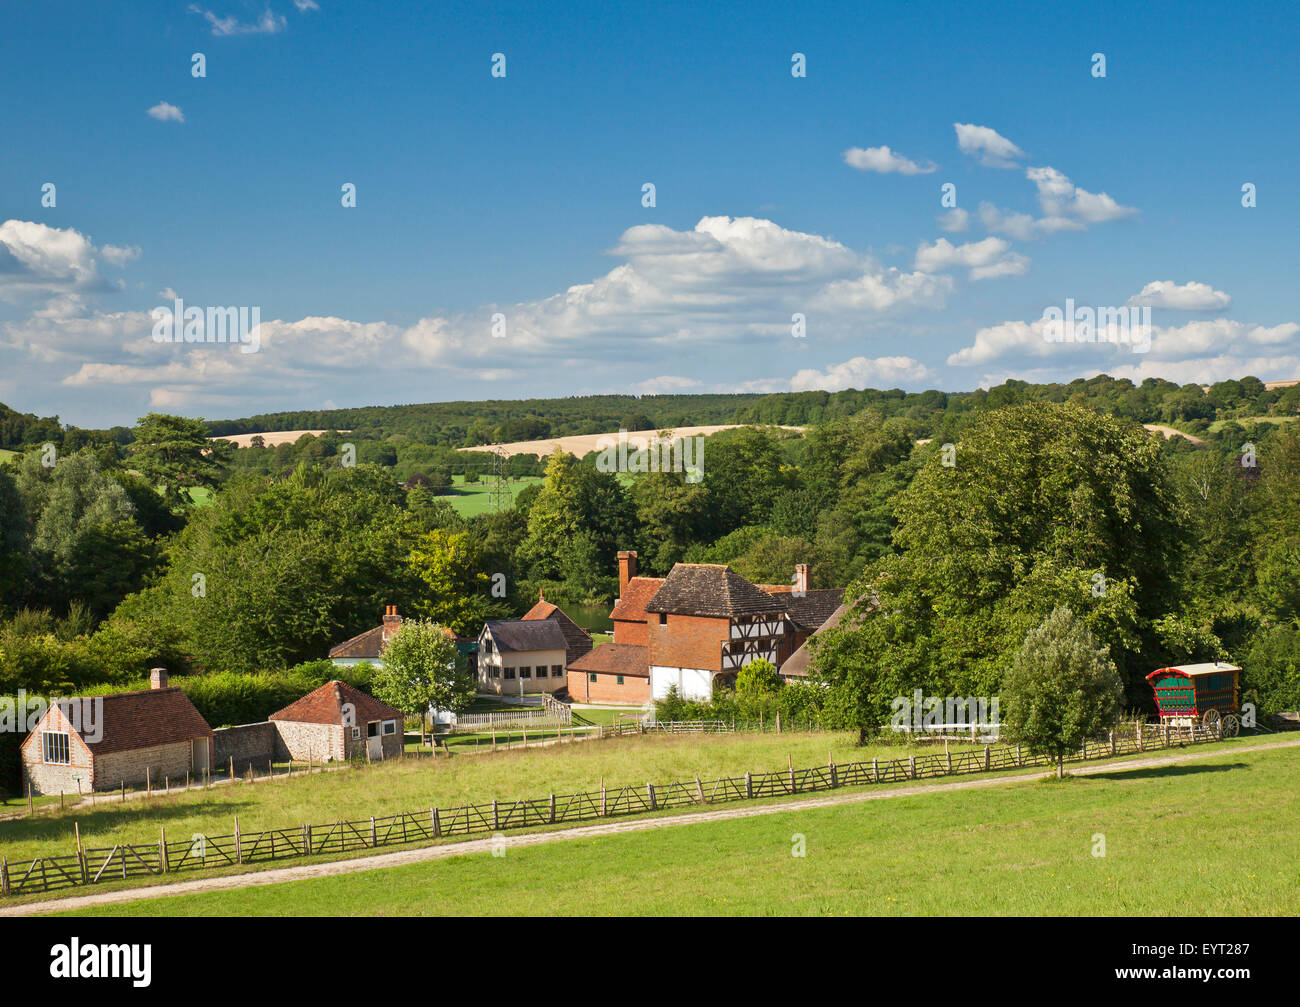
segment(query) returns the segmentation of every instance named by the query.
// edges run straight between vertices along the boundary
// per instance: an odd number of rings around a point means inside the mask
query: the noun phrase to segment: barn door
[[[209,758],[209,743],[207,738],[193,739],[192,746],[192,764],[194,772],[199,773],[210,769]]]
[[[381,735],[375,734],[367,738],[367,754],[370,761],[382,761],[384,756]]]

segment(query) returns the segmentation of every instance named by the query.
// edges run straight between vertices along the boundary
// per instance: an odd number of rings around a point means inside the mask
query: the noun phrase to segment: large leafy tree
[[[899,552],[876,561],[851,588],[851,597],[865,599],[855,619],[816,645],[816,668],[840,695],[834,702],[844,719],[861,726],[883,723],[890,699],[920,686],[930,694],[994,695],[1025,632],[1058,605],[1070,604],[1127,671],[1131,702],[1143,701],[1141,654],[1160,650],[1152,621],[1176,605],[1174,578],[1181,535],[1181,511],[1153,438],[1136,425],[1071,405],[1033,403],[986,412],[952,450],[936,443],[926,447],[917,477],[897,501],[894,543]]]
[[[440,624],[427,620],[408,620],[388,643],[381,664],[373,672],[372,685],[376,697],[406,713],[423,714],[430,709],[459,712],[467,708],[474,698],[475,682],[468,672],[464,659],[459,657],[454,641]]]
[[[208,441],[206,427],[201,420],[156,413],[151,413],[137,421],[131,464],[161,489],[170,506],[177,508],[193,502],[192,491],[198,488],[214,489],[223,478],[230,451],[227,441]]]
[[[1089,628],[1067,607],[1059,607],[1028,634],[1015,656],[1000,693],[1000,723],[1011,740],[1027,747],[1032,753],[1051,757],[1056,761],[1058,778],[1063,775],[1063,757],[1079,749],[1082,743],[1113,724],[1121,707],[1124,691],[1120,676],[1106,646],[1098,646]]]
[[[476,636],[485,619],[507,615],[503,602],[491,598],[492,574],[504,571],[488,571],[483,565],[470,533],[435,529],[422,535],[413,548],[408,561],[411,569],[426,588],[417,602],[416,612],[463,635]]]

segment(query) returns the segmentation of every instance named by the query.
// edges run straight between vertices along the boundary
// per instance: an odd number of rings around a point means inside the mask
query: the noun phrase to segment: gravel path
[[[289,867],[78,896],[0,908],[0,916],[23,916],[176,895],[235,889],[373,870],[491,851],[495,841],[491,837],[317,864]],[[551,831],[506,836],[506,846],[521,847],[703,823],[738,819],[939,792],[979,789],[1051,777],[1055,770],[1038,773],[994,776],[937,784],[878,788],[826,796],[652,818],[631,819]],[[1221,750],[1105,763],[1085,769],[1075,764],[1071,775],[1085,776],[1144,768],[1155,768],[1261,750],[1300,746],[1300,739]]]

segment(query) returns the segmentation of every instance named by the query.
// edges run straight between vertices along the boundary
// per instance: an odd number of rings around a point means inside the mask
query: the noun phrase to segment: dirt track
[[[202,879],[37,902],[0,908],[0,916],[24,916],[153,898],[266,885],[372,870],[491,851],[495,840],[488,838],[317,864],[266,870],[224,877]],[[938,792],[977,789],[1046,778],[1055,770],[1037,773],[995,776],[940,784],[873,789],[838,795],[606,823],[545,832],[507,836],[506,846],[528,846],[694,824],[738,819]],[[1300,739],[1223,750],[1119,761],[1071,769],[1076,776],[1160,767],[1266,749],[1300,747]]]

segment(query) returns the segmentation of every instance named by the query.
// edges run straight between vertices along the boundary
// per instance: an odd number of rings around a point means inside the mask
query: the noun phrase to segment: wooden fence
[[[705,781],[699,780],[601,789],[597,791],[533,799],[410,812],[369,819],[241,833],[236,817],[234,833],[219,836],[197,835],[188,840],[168,841],[164,827],[157,842],[83,848],[78,830],[76,852],[11,863],[0,856],[0,893],[7,896],[51,892],[111,881],[304,857],[343,854],[402,844],[657,811],[670,808],[789,796],[841,788],[1053,764],[1051,758],[1030,756],[1017,747],[986,746],[891,759],[801,768]],[[1189,728],[1135,724],[1086,743],[1065,761],[1075,762],[1220,739],[1216,732],[1199,725]]]
[[[474,714],[458,714],[452,732],[479,732],[498,728],[507,729],[525,727],[552,727],[572,725],[572,711],[567,705],[557,703],[555,708],[542,708]]]

